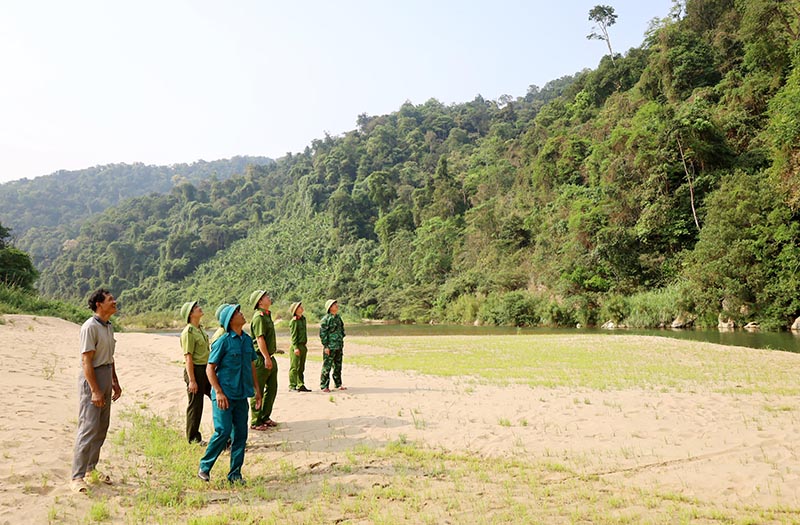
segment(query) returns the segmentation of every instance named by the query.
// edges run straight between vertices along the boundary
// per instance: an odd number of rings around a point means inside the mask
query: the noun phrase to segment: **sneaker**
[[[246,481],[241,477],[237,477],[235,478],[229,479],[230,484],[232,485],[237,484],[242,486],[246,485]]]
[[[303,385],[297,388],[298,393],[299,392],[310,392],[312,391]]]
[[[201,471],[203,470],[198,470],[197,477],[204,481],[205,482],[209,482],[210,480],[210,476],[209,472]]]

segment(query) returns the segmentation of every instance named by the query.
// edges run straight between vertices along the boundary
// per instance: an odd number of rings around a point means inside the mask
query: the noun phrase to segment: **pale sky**
[[[446,104],[470,101],[479,93],[486,99],[523,96],[530,84],[544,85],[547,81],[588,68],[595,68],[607,49],[604,42],[586,39],[592,28],[588,13],[598,0],[422,0],[384,1],[351,0],[285,1],[261,0],[139,0],[130,2],[98,0],[4,0],[0,9],[0,182],[117,162],[167,164],[250,155],[276,157],[303,150],[314,139],[355,129],[357,114],[381,115],[395,111],[407,100],[418,105],[433,97]],[[610,29],[613,48],[619,53],[640,45],[651,18],[667,16],[673,0],[603,0],[614,7],[619,18]]]

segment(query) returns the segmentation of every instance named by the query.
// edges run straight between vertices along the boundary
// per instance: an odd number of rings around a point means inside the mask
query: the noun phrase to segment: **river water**
[[[644,335],[693,340],[727,345],[786,351],[800,353],[800,332],[750,332],[742,330],[725,331],[692,329],[680,330],[662,329],[640,330],[628,329],[606,330],[591,328],[586,329],[554,328],[525,328],[481,326],[406,324],[354,324],[346,323],[346,331],[348,335],[369,336],[425,336],[448,335],[502,335],[525,334],[529,335],[546,334],[587,334]],[[288,327],[283,323],[275,328],[279,333],[288,334]],[[309,327],[309,336],[313,338],[316,334],[315,327]],[[178,335],[179,331],[156,332],[167,335]]]
[[[583,329],[557,328],[523,328],[484,326],[479,327],[452,325],[404,325],[400,324],[378,325],[368,325],[353,324],[345,326],[348,335],[376,336],[409,335],[462,335],[555,334],[586,334],[644,335],[693,340],[727,345],[778,350],[800,353],[800,332],[750,332],[742,330],[725,331],[690,329],[682,330],[662,329],[640,330],[628,329],[606,330],[593,328]]]

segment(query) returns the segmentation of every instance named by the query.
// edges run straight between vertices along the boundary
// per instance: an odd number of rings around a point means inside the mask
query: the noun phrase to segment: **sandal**
[[[270,419],[268,419],[265,423],[266,426],[271,427],[277,427],[278,425],[278,423]]]
[[[260,425],[251,425],[250,429],[254,430],[259,431],[264,431],[268,430],[269,426],[267,423],[264,423]]]
[[[73,492],[78,493],[84,493],[84,494],[88,492],[88,487],[86,483],[83,479],[73,479],[70,483],[70,488]]]
[[[106,475],[95,470],[88,473],[84,476],[83,480],[88,484],[102,483],[108,485],[112,485],[113,483],[110,476]]]

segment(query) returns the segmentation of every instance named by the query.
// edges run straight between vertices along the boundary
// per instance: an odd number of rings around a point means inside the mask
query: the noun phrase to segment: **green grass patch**
[[[88,513],[88,519],[92,522],[106,522],[111,520],[111,513],[106,502],[104,501],[99,501],[93,503]]]
[[[112,520],[127,523],[185,523],[205,525],[228,523],[252,524],[357,523],[408,524],[465,523],[656,523],[783,523],[800,521],[800,509],[745,506],[701,501],[669,493],[639,489],[623,482],[576,472],[560,462],[533,462],[502,458],[486,458],[476,454],[444,452],[402,438],[383,447],[358,446],[341,455],[332,453],[326,464],[310,464],[301,457],[287,458],[278,450],[248,449],[244,469],[248,485],[232,487],[222,481],[229,457],[223,454],[212,472],[212,483],[206,484],[194,478],[202,448],[184,442],[179,421],[171,422],[136,411],[123,415],[128,424],[125,430],[114,435],[115,453],[121,453],[129,467],[124,484],[135,487],[92,507],[86,521]]]
[[[385,352],[346,356],[346,362],[384,370],[402,370],[449,377],[472,376],[485,383],[498,385],[525,384],[535,387],[571,387],[603,390],[633,388],[685,391],[697,388],[709,388],[716,391],[742,393],[770,393],[792,395],[800,394],[800,378],[786,362],[796,363],[797,356],[791,354],[656,337],[579,334],[573,335],[527,335],[353,337],[350,342],[384,349]]]
[[[72,304],[59,301],[46,299],[33,292],[28,291],[15,287],[11,287],[0,283],[0,314],[18,314],[37,315],[60,318],[77,323],[82,323],[92,314],[88,308],[82,308]]]

